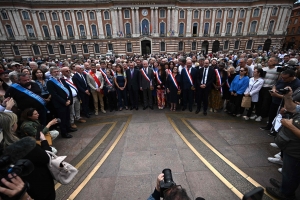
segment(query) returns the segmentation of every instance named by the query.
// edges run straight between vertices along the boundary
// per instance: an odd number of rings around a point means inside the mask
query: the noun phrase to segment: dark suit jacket
[[[139,90],[139,83],[140,75],[140,71],[136,69],[135,68],[133,72],[133,76],[131,79],[131,73],[130,69],[128,69],[126,70],[127,86],[128,91],[131,87],[131,85],[134,90]]]
[[[142,74],[142,72],[140,72],[140,79],[139,86],[143,88],[141,89],[146,89],[150,88],[150,83]],[[155,85],[154,80],[154,74],[152,69],[148,67],[148,76],[151,81],[152,79],[152,83],[153,87]],[[140,69],[142,70],[145,68]]]
[[[76,86],[78,90],[79,95],[85,94],[85,91],[90,89],[88,84],[86,74],[84,73],[81,74],[84,76],[86,82],[84,82],[84,81],[78,73],[75,73],[73,77],[72,78],[73,82]]]
[[[66,89],[68,89],[70,95],[68,97],[67,95],[64,90],[63,90],[53,82],[52,81],[48,81],[47,84],[47,88],[49,92],[51,95],[51,101],[53,104],[55,108],[63,108],[67,106],[65,105],[68,100],[70,100],[70,106],[73,102],[72,93],[70,88],[67,83],[66,83],[64,79],[60,79],[63,84],[64,85]]]
[[[183,68],[181,72],[181,81],[182,89],[191,89],[192,84],[191,84],[185,69]],[[196,86],[197,70],[195,68],[191,67],[191,73],[190,73],[194,84],[192,85]]]
[[[215,81],[216,76],[215,72],[213,68],[207,67],[208,71],[205,73],[207,73],[206,88],[209,89],[210,89]],[[204,70],[205,68],[203,67],[198,70],[198,74],[197,78],[198,86],[200,86],[202,81]]]

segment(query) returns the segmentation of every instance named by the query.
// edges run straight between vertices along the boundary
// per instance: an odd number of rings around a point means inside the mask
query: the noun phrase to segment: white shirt
[[[203,75],[202,79],[201,84],[206,84],[207,80],[207,78],[209,67],[205,68],[204,66],[203,71]]]

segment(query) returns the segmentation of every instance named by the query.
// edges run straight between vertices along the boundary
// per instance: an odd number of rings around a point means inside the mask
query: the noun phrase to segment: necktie
[[[131,70],[131,78],[133,78],[133,70]]]
[[[81,77],[84,81],[86,86],[87,86],[87,84],[85,80],[83,75],[81,73]]]
[[[206,71],[207,69],[205,67],[204,76],[203,74],[202,84],[205,84]]]

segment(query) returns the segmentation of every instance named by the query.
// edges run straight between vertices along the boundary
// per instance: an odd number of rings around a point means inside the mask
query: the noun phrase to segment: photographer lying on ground
[[[300,183],[300,121],[300,106],[293,102],[292,94],[293,94],[291,87],[285,87],[290,91],[284,95],[285,107],[286,111],[294,114],[290,119],[282,119],[281,121],[282,127],[276,137],[275,142],[280,149],[282,150],[283,154],[283,162],[284,164],[282,170],[282,182],[280,182],[272,178],[271,177],[270,182],[275,188],[270,187],[266,187],[267,192],[272,196],[278,199],[296,199],[295,192],[298,187]]]

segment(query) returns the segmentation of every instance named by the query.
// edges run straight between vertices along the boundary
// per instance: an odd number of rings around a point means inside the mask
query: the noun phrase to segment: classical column
[[[88,22],[88,17],[87,12],[89,11],[85,10],[82,10],[85,23],[86,31],[87,35],[86,33],[87,39],[91,39],[90,26]]]
[[[189,8],[187,10],[187,18],[186,33],[186,37],[191,37],[191,30],[192,16],[192,10],[193,9]]]
[[[211,29],[210,36],[213,36],[214,34],[215,20],[215,18],[216,8],[213,9],[212,18]]]
[[[122,9],[120,6],[118,9],[119,24],[119,31],[123,31],[122,32],[124,36],[123,19]]]
[[[25,32],[24,26],[23,26],[19,11],[16,9],[12,9],[11,11],[13,16],[14,17],[10,16],[10,19],[14,19],[16,24],[11,26],[15,26],[16,28],[17,26],[17,31],[15,28],[15,33],[19,33],[19,36],[15,38],[18,39],[26,39],[27,34]],[[13,22],[12,24],[14,24]]]
[[[167,28],[165,34],[169,35],[167,33],[170,31],[171,27],[171,7],[167,7]]]
[[[262,13],[260,21],[258,30],[258,34],[261,35],[263,31],[264,23],[265,25],[266,18],[268,7],[265,5],[262,10]]]
[[[71,15],[73,23],[74,35],[75,39],[79,39],[79,34],[80,36],[78,29],[77,22],[76,24],[75,10],[71,10]]]
[[[265,22],[264,28],[263,32],[264,30],[264,34],[267,34],[268,27],[269,23],[270,15],[271,17],[272,7],[270,7],[269,6],[268,11]]]
[[[178,12],[178,7],[175,7],[174,23],[174,36],[177,37],[178,35],[178,14],[179,10]]]
[[[50,36],[52,40],[55,40],[55,36],[52,24],[52,22],[49,12],[51,11],[47,10],[45,11],[46,15],[46,20],[47,18],[48,25],[50,32]],[[77,34],[75,33],[74,33],[75,35]],[[74,22],[75,24],[75,19]],[[75,30],[75,27],[74,28]]]
[[[102,18],[101,11],[102,10],[98,9],[96,10],[97,20],[97,21],[99,33],[99,38],[105,38],[104,31],[103,32],[103,27]]]
[[[132,22],[132,31],[131,29],[132,33],[132,35],[134,38],[136,33],[135,22],[135,18],[134,7],[131,7],[132,15],[131,14]]]
[[[155,18],[154,16],[155,20],[155,27],[154,30],[155,28],[155,32],[154,36],[159,36],[158,21],[158,7],[155,7]]]
[[[151,27],[152,31],[151,29],[151,35],[155,34],[154,33],[154,23],[155,25],[154,20],[154,12],[153,11],[154,7],[150,7],[151,13],[151,20],[150,25],[151,23]]]
[[[113,38],[117,37],[117,21],[115,13],[116,8],[111,8],[110,10],[112,25],[112,36]]]
[[[33,18],[34,25],[36,32],[36,37],[40,40],[42,40],[43,39],[40,26],[39,25],[37,17],[36,12],[35,10],[31,10],[32,20]]]
[[[141,24],[139,18],[139,7],[135,7],[136,11],[135,15],[136,13],[136,33],[139,35],[143,33],[140,32]]]
[[[283,12],[283,16],[282,14],[280,25],[278,30],[281,34],[286,30],[283,30],[284,25],[286,18],[288,10],[288,7],[284,6],[282,7],[284,11]]]
[[[3,30],[1,31],[0,32],[1,41],[2,40],[6,40],[7,38],[5,33],[6,33],[3,26],[1,19],[0,22],[0,30]]]
[[[253,8],[248,8],[247,10],[246,21],[244,25],[244,30],[243,35],[246,36],[247,35],[247,31],[249,28],[249,22],[251,13],[251,9]]]
[[[222,29],[222,31],[221,36],[225,36],[226,30],[226,22],[227,16],[228,8],[226,8],[223,16]],[[235,14],[235,19],[237,19],[237,17]]]
[[[283,12],[283,8],[281,7],[279,7],[279,12],[278,17],[276,21],[276,26],[274,31],[275,35],[277,31],[278,31],[280,23],[280,20],[279,20]]]
[[[205,9],[201,8],[200,18],[199,29],[199,37],[202,37],[203,35],[203,25],[204,21],[203,23],[204,19],[204,15]]]
[[[236,36],[237,24],[238,26],[237,20],[239,16],[239,12],[240,8],[236,8],[236,10],[234,22],[232,25],[233,27],[232,36]]]
[[[61,27],[63,39],[67,39],[67,36],[65,27],[63,18],[62,13],[62,11],[60,10],[58,10],[59,18],[61,23]]]
[[[15,14],[13,10],[8,10],[8,13],[7,11],[9,18],[10,20],[11,18],[11,26],[13,30],[15,39],[17,39],[17,40],[22,38],[20,31],[19,26],[16,20],[15,19],[15,24],[13,21],[14,17],[12,16],[16,16],[13,14]],[[25,36],[24,34],[23,36]],[[9,38],[9,35],[8,36]]]

